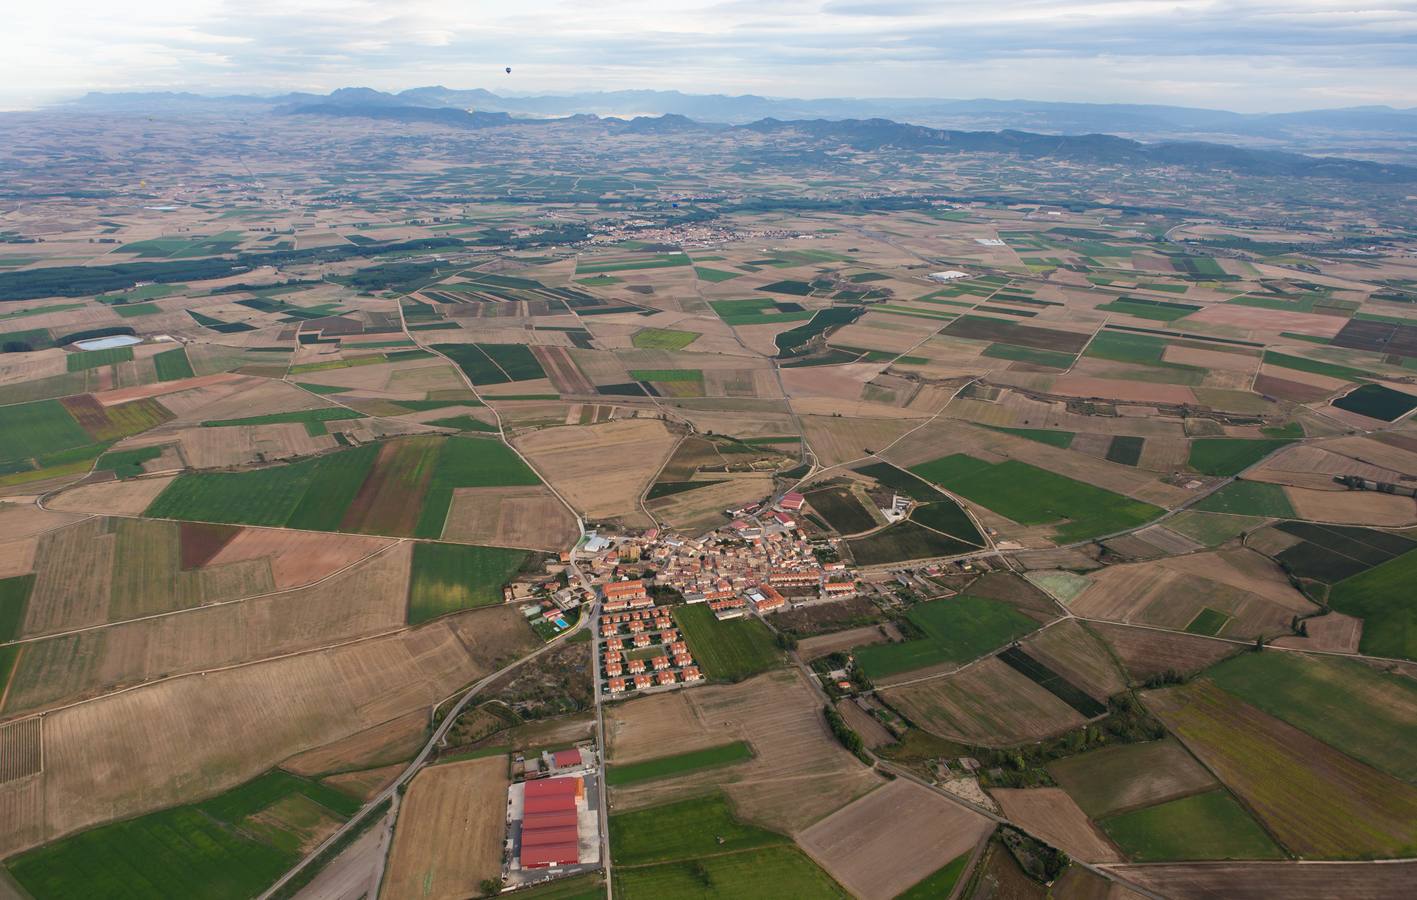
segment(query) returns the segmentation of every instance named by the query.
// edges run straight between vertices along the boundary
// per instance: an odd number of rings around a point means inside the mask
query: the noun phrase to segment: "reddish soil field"
[[[1088,622],[1086,626],[1104,639],[1115,652],[1134,682],[1143,682],[1150,676],[1164,673],[1169,670],[1184,673],[1196,672],[1244,649],[1236,644],[1175,632],[1098,622]]]
[[[184,572],[199,568],[207,564],[243,530],[237,526],[213,524],[182,522],[179,526],[180,567]]]
[[[377,534],[413,534],[418,521],[423,496],[433,473],[436,453],[441,444],[440,437],[415,437],[410,439],[384,443],[372,469],[347,509],[340,525],[340,530]]]
[[[1395,900],[1411,896],[1412,886],[1417,880],[1417,864],[1409,862],[1388,864],[1358,863],[1318,864],[1298,862],[1217,862],[1211,863],[1128,865],[1115,867],[1116,874],[1173,900],[1265,900],[1276,896],[1291,900]]]
[[[1254,391],[1259,394],[1298,403],[1308,403],[1324,398],[1329,392],[1316,386],[1262,374],[1257,376],[1254,382]]]
[[[596,394],[596,388],[577,367],[565,347],[543,346],[533,346],[532,351],[558,391],[564,394]]]
[[[230,382],[247,381],[243,376],[230,373],[219,373],[180,380],[119,389],[96,394],[96,399],[105,406],[109,406],[134,400],[153,397]]]

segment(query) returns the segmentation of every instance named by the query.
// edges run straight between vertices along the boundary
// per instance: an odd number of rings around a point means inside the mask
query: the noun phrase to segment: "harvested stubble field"
[[[1290,851],[1307,858],[1351,858],[1373,856],[1410,856],[1417,845],[1417,789],[1343,754],[1299,730],[1232,696],[1210,682],[1198,681],[1184,686],[1144,694],[1146,704],[1226,786],[1236,793]]]
[[[506,758],[500,756],[424,768],[413,780],[401,807],[387,869],[380,896],[392,898],[463,898],[476,894],[483,880],[500,876],[505,822],[506,793],[509,782]]]
[[[1122,862],[1122,856],[1106,837],[1090,822],[1085,814],[1064,790],[1057,788],[1044,787],[1024,789],[992,789],[991,793],[1007,818],[1048,843],[1083,861],[1094,863]]]
[[[913,782],[899,778],[848,805],[797,835],[800,846],[841,884],[862,900],[889,900],[919,882],[960,855],[969,853],[993,828],[992,821]]]
[[[678,439],[660,421],[649,419],[627,419],[589,426],[570,426],[530,432],[513,439],[516,445],[582,515],[592,519],[618,518],[632,526],[648,526],[649,522],[638,507],[638,498],[667,458]]]
[[[445,540],[465,543],[559,551],[567,548],[579,537],[574,515],[543,485],[520,487],[455,488],[442,536]]]
[[[1042,739],[1082,725],[1085,719],[1056,696],[996,658],[991,656],[957,674],[933,678],[881,690],[882,697],[917,726],[934,734],[964,743],[988,746],[1005,746]]]
[[[497,608],[453,616],[424,627],[320,652],[290,656],[196,676],[176,678],[62,709],[45,717],[45,772],[37,778],[42,802],[23,816],[0,820],[0,853],[7,854],[103,821],[140,813],[228,788],[305,749],[327,744],[408,712],[428,708],[450,692],[534,647],[534,639],[516,610]]]
[[[423,744],[429,729],[429,717],[422,711],[416,711],[395,718],[329,744],[303,752],[283,762],[280,767],[297,774],[315,776],[361,770],[395,760],[405,760],[412,757]]]
[[[740,765],[614,789],[613,798],[616,809],[633,809],[693,793],[714,784],[725,790],[740,818],[793,834],[879,784],[879,778],[847,752],[829,732],[814,692],[797,670],[769,673],[736,685],[700,687],[614,705],[606,711],[610,761],[617,764],[714,746],[733,738],[747,741],[757,753],[753,759]]]
[[[1183,631],[1205,607],[1211,608],[1231,618],[1221,635],[1242,639],[1286,633],[1294,616],[1317,612],[1317,608],[1289,584],[1284,571],[1250,549],[1204,553],[1149,562],[1111,566],[1090,576],[1093,584],[1070,603],[1070,608],[1077,616],[1154,625]]]
[[[396,630],[403,624],[403,611],[397,597],[408,581],[408,548],[396,548],[319,584],[281,594],[189,610],[180,614],[115,623],[109,627],[32,642],[22,646],[3,709],[6,713],[35,709],[158,678],[246,662]]]
[[[1116,655],[1134,683],[1143,683],[1150,677],[1167,673],[1192,674],[1244,650],[1243,645],[1176,632],[1104,622],[1090,621],[1086,626],[1102,637]]]

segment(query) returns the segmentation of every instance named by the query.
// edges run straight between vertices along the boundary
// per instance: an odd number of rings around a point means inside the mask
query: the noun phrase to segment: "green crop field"
[[[765,624],[756,618],[743,618],[718,621],[706,604],[677,606],[673,611],[675,622],[682,631],[696,662],[707,678],[736,681],[781,665],[782,653],[776,646],[771,633]]]
[[[476,487],[530,486],[541,484],[540,479],[508,446],[498,440],[454,437],[447,440],[438,456],[433,473],[422,501],[422,509],[414,536],[435,539],[441,536],[455,487]]]
[[[415,625],[452,612],[503,603],[502,587],[527,561],[529,551],[468,545],[420,542],[414,545],[408,596],[407,622]]]
[[[358,808],[359,800],[314,782],[276,770],[202,803],[168,809],[75,834],[6,861],[11,875],[37,900],[83,897],[133,898],[174,897],[220,900],[258,895],[303,856],[300,847],[305,831],[322,823],[335,824]],[[262,821],[251,818],[263,812]]]
[[[1260,516],[1286,518],[1293,517],[1295,512],[1282,486],[1262,482],[1234,481],[1193,506],[1195,510],[1208,512],[1241,514],[1249,517]]]
[[[977,545],[941,534],[910,520],[899,521],[865,537],[850,539],[846,543],[853,559],[859,565],[866,566],[881,565],[908,560],[955,556],[980,549]]]
[[[576,274],[590,274],[649,269],[689,266],[692,262],[689,256],[681,252],[666,253],[632,259],[610,260],[596,261],[592,258],[584,258],[577,262]]]
[[[956,884],[965,873],[972,854],[967,852],[958,856],[941,868],[896,897],[895,900],[937,900],[950,897]]]
[[[1412,602],[1413,585],[1417,583],[1417,550],[1413,550],[1335,584],[1329,593],[1329,603],[1336,611],[1364,619],[1359,649],[1364,654],[1417,660],[1417,605]]]
[[[1205,475],[1228,476],[1237,474],[1253,465],[1271,453],[1289,444],[1289,440],[1277,439],[1200,438],[1191,442],[1188,460],[1189,467]]]
[[[559,878],[541,885],[520,889],[516,893],[517,900],[603,900],[607,894],[603,877],[597,873],[587,875]]]
[[[1215,547],[1238,536],[1246,531],[1264,523],[1264,518],[1185,510],[1166,521],[1165,527],[1194,540],[1207,547]]]
[[[925,636],[903,642],[862,646],[854,649],[857,664],[867,676],[873,679],[947,662],[965,662],[979,657],[1037,629],[1038,623],[1002,601],[965,595],[932,601],[913,605],[906,617]]]
[[[426,424],[437,427],[454,428],[460,431],[471,432],[494,433],[498,431],[497,427],[465,414],[448,418],[428,421]]]
[[[631,339],[633,347],[647,349],[680,350],[687,346],[700,337],[700,333],[688,331],[652,328],[646,328],[635,332]]]
[[[661,805],[612,814],[609,819],[609,834],[612,857],[617,867],[642,865],[791,843],[787,836],[739,821],[733,815],[723,794],[716,793]]]
[[[1376,384],[1364,384],[1345,395],[1333,401],[1333,406],[1375,419],[1390,422],[1402,417],[1417,406],[1417,397],[1407,393]]]
[[[772,898],[776,900],[817,900],[821,898],[844,898],[848,896],[821,868],[795,847],[782,846],[642,867],[614,869],[615,895],[626,900],[734,900],[751,897]]]
[[[1027,362],[1059,369],[1067,369],[1075,362],[1075,356],[1067,353],[1024,347],[1003,343],[992,343],[981,354],[986,357]]]
[[[1336,378],[1349,381],[1360,381],[1372,377],[1369,373],[1350,367],[1266,350],[1263,354],[1263,364]]]
[[[118,479],[135,477],[143,472],[142,464],[155,459],[162,454],[164,448],[157,446],[120,451],[107,452],[102,455],[94,467],[96,471],[112,471]]]
[[[26,459],[89,443],[93,439],[75,420],[61,402],[56,400],[42,400],[34,402],[0,407],[0,461]]]
[[[742,299],[740,300],[720,300],[710,301],[711,308],[725,323],[731,326],[780,323],[810,320],[814,314],[809,310],[780,311],[776,302],[768,299]]]
[[[1057,539],[1064,543],[1081,540],[1138,526],[1160,515],[1162,509],[1013,459],[994,464],[963,454],[955,454],[912,467],[911,471],[1023,525],[1046,524],[1070,520],[1056,528]]]
[[[1184,630],[1189,633],[1211,636],[1217,636],[1230,620],[1231,616],[1208,607],[1203,607],[1194,617]]]
[[[702,370],[696,369],[654,369],[652,370],[630,370],[630,377],[636,381],[659,382],[669,383],[674,382],[701,382],[705,379]]]
[[[1264,652],[1239,654],[1209,669],[1205,674],[1228,692],[1360,760],[1407,781],[1417,783],[1417,718],[1410,712],[1417,708],[1417,684],[1407,678],[1381,672],[1357,662],[1336,657]]]
[[[193,377],[195,373],[186,354],[185,348],[178,347],[174,349],[161,352],[152,357],[158,381],[163,382]]]
[[[1283,859],[1285,854],[1229,793],[1222,788],[1102,819],[1099,824],[1133,862],[1227,859]]]
[[[67,370],[71,373],[116,364],[133,360],[133,352],[131,346],[124,346],[98,350],[80,351],[68,354],[66,358]]]
[[[35,575],[31,574],[0,579],[0,643],[8,642],[19,636],[27,608],[28,600],[35,579]]]
[[[922,505],[915,508],[910,515],[911,520],[932,529],[981,547],[986,543],[968,514],[953,500],[945,500]]]
[[[606,772],[606,783],[611,786],[621,786],[656,779],[676,776],[699,770],[729,765],[753,758],[752,750],[746,742],[740,741],[700,750],[647,760],[642,762],[608,766]]]
[[[368,472],[379,450],[374,444],[285,465],[237,473],[209,472],[182,474],[159,495],[143,514],[150,517],[242,524],[332,529]]]
[[[436,344],[431,348],[452,360],[464,373],[473,384],[478,386],[507,383],[512,380],[475,344]]]
[[[225,427],[293,423],[307,424],[311,423],[366,418],[364,413],[342,407],[327,407],[321,408],[279,413],[275,413],[236,419],[210,420],[201,422],[201,427]]]
[[[742,273],[737,273],[706,267],[695,266],[694,270],[698,278],[709,283],[719,283],[740,277]]]

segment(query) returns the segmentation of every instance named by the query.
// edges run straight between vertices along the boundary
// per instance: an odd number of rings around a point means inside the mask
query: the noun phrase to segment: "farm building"
[[[949,283],[949,282],[970,277],[968,273],[957,270],[946,270],[938,272],[931,273],[927,276],[929,280],[941,283]]]

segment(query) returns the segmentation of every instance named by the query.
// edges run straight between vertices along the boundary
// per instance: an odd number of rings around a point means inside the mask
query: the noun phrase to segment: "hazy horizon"
[[[1417,106],[1417,4],[1403,0],[1380,7],[1344,0],[1292,3],[1129,0],[1047,3],[1036,0],[1005,0],[984,6],[949,3],[798,0],[594,4],[533,0],[514,7],[415,0],[392,7],[372,1],[156,0],[118,7],[89,0],[60,0],[14,11],[0,46],[0,109],[34,108],[101,91],[171,90],[206,94],[316,92],[363,84],[392,92],[434,84],[528,94],[641,89],[801,98],[1017,98],[1040,101],[1167,104],[1251,112],[1278,112],[1366,105]]]

